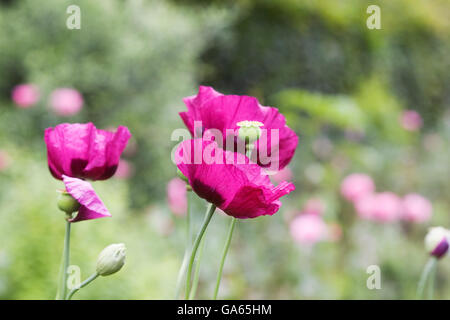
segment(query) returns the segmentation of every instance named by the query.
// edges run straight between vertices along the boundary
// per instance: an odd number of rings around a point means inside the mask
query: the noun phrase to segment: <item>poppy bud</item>
[[[236,124],[240,127],[238,131],[238,135],[240,139],[248,143],[251,143],[256,141],[260,138],[261,134],[261,129],[260,127],[264,125],[264,124],[258,121],[241,121]]]
[[[64,191],[60,193],[60,194],[57,201],[57,205],[60,210],[66,212],[66,214],[70,215],[75,212],[77,212],[80,208],[80,203],[75,199],[68,193]]]
[[[429,229],[429,231],[425,238],[425,247],[427,251],[431,255],[437,257],[435,258],[440,258],[446,254],[449,248],[450,231],[442,227],[434,227]]]
[[[99,256],[97,260],[97,265],[96,270],[99,275],[104,276],[110,275],[115,273],[120,270],[125,263],[126,252],[126,248],[124,244],[120,243],[121,244],[112,244],[103,249]]]

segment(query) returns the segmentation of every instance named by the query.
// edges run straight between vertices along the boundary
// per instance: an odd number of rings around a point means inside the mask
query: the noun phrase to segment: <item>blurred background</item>
[[[125,124],[133,135],[114,178],[93,184],[114,217],[78,223],[73,226],[71,263],[80,266],[83,280],[94,271],[97,254],[108,244],[124,242],[128,248],[126,265],[118,274],[95,281],[76,295],[75,299],[173,299],[176,279],[184,251],[186,227],[183,204],[169,206],[167,199],[168,182],[176,176],[169,154],[177,142],[170,140],[172,130],[184,127],[177,113],[186,109],[181,98],[196,94],[199,85],[210,85],[222,93],[255,95],[263,105],[275,106],[286,116],[288,125],[299,134],[299,145],[292,163],[281,175],[295,183],[297,191],[282,199],[283,207],[275,216],[239,221],[225,268],[219,297],[241,299],[414,299],[416,286],[428,257],[422,241],[430,225],[450,227],[450,49],[449,2],[445,0],[346,1],[250,0],[233,1],[89,0],[0,0],[0,299],[51,299],[55,298],[64,234],[63,214],[56,209],[56,190],[63,187],[48,171],[43,135],[45,128],[64,122],[93,122],[98,128],[109,129]],[[216,214],[208,230],[197,297],[210,299],[229,220],[227,216]],[[373,194],[382,194],[375,215],[366,216],[364,208],[370,201],[356,202],[351,193],[360,183],[366,184]],[[446,257],[438,265],[435,297],[450,299],[450,261]],[[81,30],[68,30],[66,8],[73,3],[81,7]],[[369,290],[366,285],[368,266],[377,264],[381,271],[381,290]],[[366,25],[370,3],[381,7],[381,30],[369,30]],[[206,203],[197,199],[193,206],[194,219],[201,221]],[[364,174],[365,179],[346,179],[354,173]]]

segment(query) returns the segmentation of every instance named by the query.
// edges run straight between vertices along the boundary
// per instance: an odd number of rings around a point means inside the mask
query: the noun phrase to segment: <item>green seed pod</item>
[[[66,214],[70,215],[73,213],[78,211],[80,207],[80,205],[77,200],[73,198],[70,194],[64,191],[58,196],[57,205],[60,210],[66,212]]]
[[[237,123],[237,126],[239,126],[238,134],[239,138],[247,143],[252,143],[256,141],[260,138],[261,134],[261,129],[260,127],[264,125],[263,123],[256,121],[241,121]]]

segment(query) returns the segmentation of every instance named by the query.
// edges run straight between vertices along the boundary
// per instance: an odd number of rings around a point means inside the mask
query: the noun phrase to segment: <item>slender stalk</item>
[[[66,300],[71,300],[72,296],[79,290],[87,285],[98,277],[100,275],[96,272],[95,272],[88,278],[84,281],[77,287],[71,290],[68,294],[66,298]]]
[[[192,220],[190,210],[191,212],[191,204],[192,196],[191,198],[192,191],[187,191],[187,215],[186,219],[187,229],[187,233],[186,246],[181,267],[178,274],[175,292],[175,299],[178,299],[180,295],[181,286],[185,275],[189,257],[189,253],[191,249],[192,245]]]
[[[427,298],[428,300],[432,300],[433,299],[434,291],[434,286],[436,275],[437,263],[437,259],[435,259],[436,261],[436,263],[434,263],[430,271],[429,281],[427,294]]]
[[[213,299],[216,300],[217,298],[218,293],[220,285],[223,269],[226,257],[230,246],[231,240],[235,226],[237,219],[233,217],[232,217],[227,237],[223,251],[221,260],[219,270],[217,277],[215,290],[214,292]]]
[[[64,242],[63,257],[62,274],[59,293],[59,298],[60,300],[64,300],[66,295],[67,287],[67,270],[69,265],[70,257],[70,238],[71,226],[71,222],[67,220],[66,223],[65,235]]]
[[[419,299],[423,299],[424,291],[426,285],[428,280],[430,279],[430,275],[434,276],[434,269],[436,268],[437,262],[437,258],[433,257],[430,257],[425,266],[420,279],[417,290],[417,298]],[[434,280],[432,280],[433,282],[430,283],[431,287],[429,289],[428,293],[428,297],[432,296],[433,294],[433,289]]]
[[[205,238],[204,236],[200,244],[198,257],[196,263],[195,261],[195,266],[193,282],[192,287],[189,298],[189,300],[191,300],[195,298],[196,293],[198,286],[200,270],[200,266],[203,254],[204,247],[205,243]]]
[[[196,254],[200,243],[202,239],[208,225],[211,220],[211,219],[216,208],[216,206],[215,205],[211,203],[207,210],[207,212],[201,228],[200,231],[196,237],[191,253],[188,268],[186,280],[185,296],[185,300],[189,300],[191,281],[191,277],[192,269]]]

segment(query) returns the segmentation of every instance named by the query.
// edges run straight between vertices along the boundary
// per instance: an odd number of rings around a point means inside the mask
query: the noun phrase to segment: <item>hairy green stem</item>
[[[188,300],[190,295],[192,269],[196,254],[201,241],[208,225],[211,220],[211,219],[216,208],[216,206],[215,205],[211,203],[207,210],[202,226],[194,242],[189,261],[188,269],[186,278],[185,299],[186,300]]]
[[[68,294],[66,298],[66,300],[71,300],[72,296],[79,290],[87,285],[97,278],[100,275],[96,272],[91,275],[91,276],[81,283],[78,287],[71,290]]]
[[[205,238],[204,236],[200,244],[198,257],[195,263],[194,277],[193,280],[192,288],[190,293],[189,300],[191,300],[195,298],[196,293],[198,286],[200,270],[200,266],[203,254],[204,247],[205,243]]]
[[[66,222],[65,235],[64,242],[63,257],[62,274],[59,293],[59,298],[60,300],[64,300],[66,295],[67,287],[67,270],[69,265],[70,257],[70,238],[71,226],[71,222],[67,220]]]
[[[223,251],[219,269],[216,281],[216,285],[213,297],[214,301],[217,297],[219,289],[222,276],[223,269],[226,257],[230,246],[231,240],[235,226],[237,219],[233,217],[232,217],[227,237]]]
[[[434,279],[431,279],[432,277],[434,278],[434,272],[436,268],[437,264],[437,258],[435,257],[430,257],[425,266],[420,279],[417,290],[417,299],[423,299],[425,287],[430,278],[430,284],[428,292],[428,298],[430,299],[433,295],[433,293]]]

